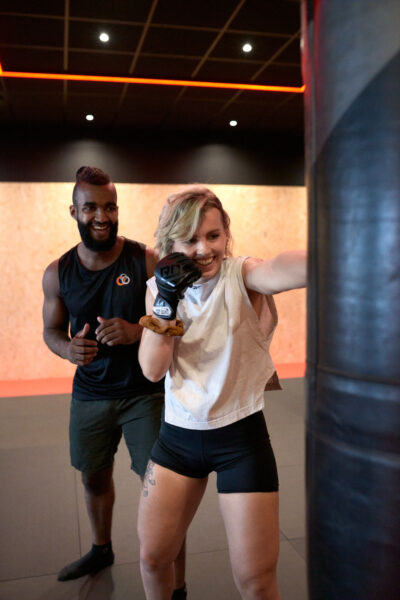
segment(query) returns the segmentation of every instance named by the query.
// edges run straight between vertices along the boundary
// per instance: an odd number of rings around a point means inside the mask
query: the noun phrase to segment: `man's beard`
[[[82,222],[78,218],[78,227],[82,241],[86,248],[93,251],[98,252],[107,251],[113,248],[115,244],[118,230],[118,221],[114,223],[110,223],[109,228],[109,234],[108,239],[104,240],[97,240],[92,237],[91,232],[91,224],[86,224]]]

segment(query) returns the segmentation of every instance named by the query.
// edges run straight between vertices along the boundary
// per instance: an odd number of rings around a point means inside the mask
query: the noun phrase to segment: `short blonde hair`
[[[207,209],[212,208],[217,208],[220,212],[224,229],[227,236],[226,256],[231,256],[231,251],[232,237],[230,231],[230,220],[229,216],[223,208],[221,202],[213,192],[204,186],[196,184],[185,187],[179,191],[168,196],[160,215],[158,227],[155,233],[156,243],[155,247],[159,252],[160,259],[172,252],[172,247],[175,241],[186,241],[191,239],[200,224]]]

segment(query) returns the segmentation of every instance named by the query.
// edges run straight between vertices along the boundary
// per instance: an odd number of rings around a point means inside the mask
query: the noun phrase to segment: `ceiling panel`
[[[214,101],[219,102],[224,104],[232,99],[237,92],[234,90],[226,89],[204,88],[186,87],[181,90],[180,95],[181,98],[187,100],[200,100],[204,102],[210,101]]]
[[[71,21],[69,25],[69,46],[77,48],[100,49],[106,52],[119,51],[126,51],[132,53],[135,51],[142,31],[142,27],[138,25],[104,24],[96,22],[84,21]],[[102,32],[106,32],[111,39],[105,44],[99,40],[99,36]]]
[[[177,86],[140,85],[131,85],[127,87],[123,102],[124,109],[127,110],[130,102],[134,102],[136,111],[138,107],[138,102],[142,102],[146,106],[150,103],[158,103],[162,105],[166,102],[175,101],[179,95],[181,88]]]
[[[32,48],[3,46],[1,53],[1,59],[3,67],[11,71],[28,71],[30,72],[43,71],[43,65],[46,65],[46,72],[61,72],[63,68],[63,53],[62,48],[56,49],[42,49]],[[7,86],[11,85],[11,80],[8,80]],[[27,85],[25,81],[24,85]]]
[[[138,77],[145,78],[301,86],[300,45],[300,4],[295,0],[205,0],[198,2],[183,0],[41,0],[34,1],[0,0],[0,61],[4,71],[14,71]],[[83,117],[89,110],[95,114],[95,124],[125,131],[127,126],[152,128],[177,131],[181,129],[212,133],[226,130],[228,119],[238,115],[241,130],[264,132],[280,130],[301,134],[303,129],[302,95],[295,98],[287,93],[249,92],[221,89],[104,83],[43,81],[2,77],[0,81],[0,116],[2,123],[23,124],[29,122],[31,106],[32,121],[62,127],[81,122],[86,131],[88,126]],[[253,51],[246,54],[241,50],[244,42],[253,44]],[[103,44],[98,37],[101,31],[108,32],[110,40]]]
[[[252,63],[241,62],[219,61],[216,60],[212,61],[208,60],[201,67],[197,74],[200,80],[240,83],[245,81],[249,81],[260,65]]]
[[[68,88],[68,95],[75,96],[82,94],[95,97],[100,95],[110,97],[110,106],[118,100],[122,92],[124,83],[112,83],[112,84],[100,82],[90,82],[70,81],[66,84]],[[75,98],[74,102],[76,102]]]
[[[300,38],[298,37],[292,41],[280,54],[277,60],[279,62],[287,62],[295,64],[298,68],[301,62]]]
[[[150,28],[146,36],[142,49],[143,52],[160,53],[195,56],[200,57],[204,54],[216,36],[213,32],[198,30],[175,28],[157,28]]]
[[[254,83],[267,85],[286,86],[291,86],[298,87],[302,85],[301,74],[298,67],[284,64],[279,66],[272,64],[264,69],[254,80]]]
[[[68,69],[73,73],[82,74],[122,76],[127,74],[132,60],[131,54],[112,54],[100,51],[96,52],[86,52],[84,49],[71,51],[68,54]]]
[[[246,0],[245,7],[238,14],[232,23],[231,28],[236,29],[261,31],[273,33],[277,32],[289,34],[293,33],[299,26],[299,4],[288,0]]]
[[[51,80],[47,81],[29,80],[28,86],[26,80],[22,79],[9,79],[5,88],[7,93],[13,100],[14,96],[21,96],[20,101],[24,101],[28,107],[32,97],[40,94],[43,98],[43,103],[51,105],[51,101],[46,101],[46,93],[62,92],[64,83],[61,81],[55,81]],[[12,107],[13,102],[10,102]]]
[[[241,2],[238,0],[204,0],[194,3],[187,0],[159,0],[155,11],[154,18],[154,23],[163,23],[171,25],[180,25],[184,27],[190,26],[219,29],[224,26],[226,22],[232,13]]]
[[[64,25],[62,19],[35,18],[31,18],[24,16],[10,16],[6,15],[0,17],[0,37],[1,43],[49,46],[63,46],[63,41]]]
[[[47,123],[56,124],[63,116],[63,97],[62,93],[53,92],[47,91],[45,97],[41,94],[31,94],[29,106],[26,103],[23,96],[16,96],[13,106],[13,112],[17,118],[23,121],[29,120],[29,122],[40,123],[45,119]]]
[[[31,0],[1,0],[1,11],[7,12],[5,11],[20,13],[32,13],[41,15],[46,14],[55,14],[60,16],[64,16],[65,8],[65,0],[38,0],[34,2]]]
[[[135,76],[140,77],[170,79],[190,79],[192,73],[198,63],[197,59],[188,58],[184,56],[180,57],[175,55],[163,56],[152,56],[144,54],[141,54],[136,62],[135,71]]]
[[[264,62],[270,59],[271,56],[277,52],[282,45],[287,39],[287,36],[280,37],[259,35],[248,33],[228,33],[223,35],[211,53],[211,57],[226,58],[247,61],[259,61]],[[251,43],[253,50],[247,54],[241,50],[245,43]]]
[[[70,0],[69,5],[69,9],[71,17],[84,17],[90,19],[97,18],[95,19],[130,21],[136,21],[141,22],[145,21],[149,13],[153,0]]]

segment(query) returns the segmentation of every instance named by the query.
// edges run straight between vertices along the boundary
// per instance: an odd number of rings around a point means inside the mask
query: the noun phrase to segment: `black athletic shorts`
[[[278,479],[276,463],[263,414],[261,411],[225,427],[209,430],[196,430],[186,429],[162,422],[158,439],[155,443],[151,452],[151,461],[184,476],[195,478],[203,478],[213,471],[217,472],[217,488],[219,493],[268,492],[278,492]]]

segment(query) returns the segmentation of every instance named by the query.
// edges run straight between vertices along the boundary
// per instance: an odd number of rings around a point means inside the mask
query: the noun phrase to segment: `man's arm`
[[[243,277],[246,288],[260,293],[266,295],[274,294],[292,289],[301,288],[306,286],[306,251],[287,251],[278,255],[273,259],[264,261],[259,259],[249,258],[243,264]]]
[[[58,260],[50,264],[47,268],[43,276],[42,285],[44,294],[43,313],[43,322],[44,326],[43,335],[44,341],[52,352],[76,365],[84,365],[90,363],[94,358],[98,351],[96,341],[85,338],[89,330],[89,325],[85,324],[84,328],[71,340],[68,334],[69,319],[67,310],[60,296],[58,272]]]

